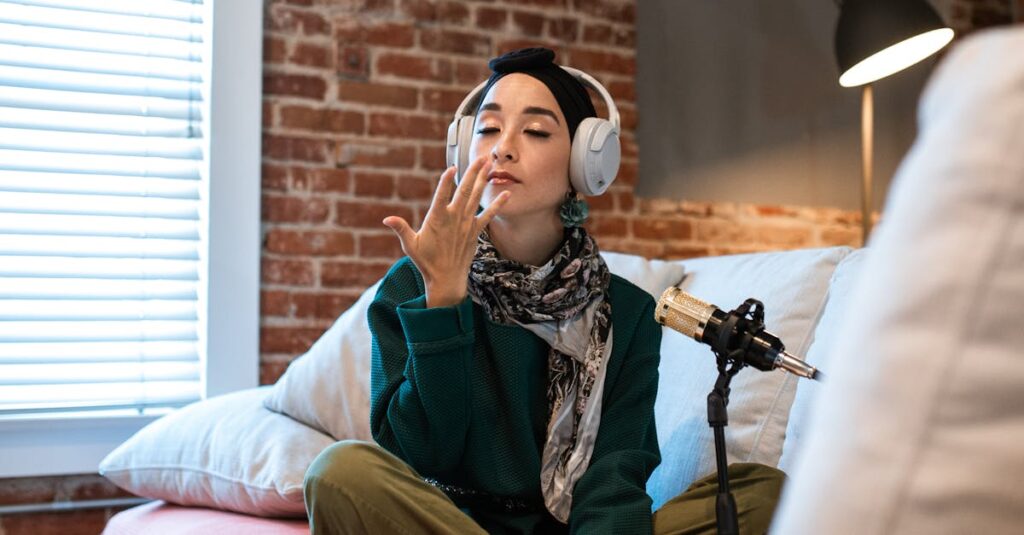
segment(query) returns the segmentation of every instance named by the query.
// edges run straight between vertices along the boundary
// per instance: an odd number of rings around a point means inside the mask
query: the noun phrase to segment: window
[[[261,5],[249,2],[160,0],[132,1],[39,0],[0,2],[0,477],[96,471],[99,459],[133,432],[162,413],[199,399],[257,385],[258,371],[259,152]]]

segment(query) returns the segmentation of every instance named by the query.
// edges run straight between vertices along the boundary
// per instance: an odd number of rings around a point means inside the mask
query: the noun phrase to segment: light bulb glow
[[[941,49],[953,39],[955,33],[949,28],[943,28],[923,33],[900,42],[884,49],[859,62],[840,76],[839,82],[842,87],[853,87],[870,83],[895,73],[913,65]]]

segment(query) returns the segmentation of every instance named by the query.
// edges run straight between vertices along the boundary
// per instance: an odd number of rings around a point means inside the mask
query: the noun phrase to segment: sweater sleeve
[[[374,439],[384,448],[403,459],[420,474],[437,474],[454,468],[462,458],[470,416],[468,369],[474,338],[472,301],[468,298],[456,306],[427,308],[424,287],[418,272],[408,259],[403,259],[389,270],[368,310],[368,321],[372,335],[371,392],[371,428]]]
[[[603,402],[602,419],[590,465],[575,487],[569,526],[572,534],[650,534],[652,530],[652,501],[646,492],[646,482],[660,461],[654,414],[654,405],[658,384],[658,367],[660,359],[661,327],[653,319],[654,303],[651,299],[645,306],[616,379]]]

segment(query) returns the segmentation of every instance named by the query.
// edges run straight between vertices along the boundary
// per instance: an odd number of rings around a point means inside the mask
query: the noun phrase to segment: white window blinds
[[[199,331],[201,200],[204,171],[203,112],[203,10],[200,2],[165,0],[52,0],[0,1],[0,417],[31,413],[180,406],[200,398]]]

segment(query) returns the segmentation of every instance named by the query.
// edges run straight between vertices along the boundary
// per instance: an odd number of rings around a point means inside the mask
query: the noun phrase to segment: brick
[[[436,145],[421,145],[419,149],[419,162],[420,168],[432,171],[437,171],[438,177],[448,166],[446,152],[446,146],[443,142]]]
[[[442,112],[449,115],[445,119],[450,121],[458,107],[468,92],[459,90],[455,90],[435,88],[425,88],[421,90],[422,98],[422,106],[424,110]]]
[[[602,23],[592,23],[585,25],[583,33],[583,41],[587,43],[592,43],[604,45],[609,45],[612,41],[612,29],[611,25]]]
[[[284,160],[298,160],[310,162],[326,162],[330,144],[327,140],[321,139],[300,138],[287,136],[265,134],[263,136],[262,154],[266,158]]]
[[[708,246],[689,244],[681,244],[668,242],[664,244],[663,258],[668,259],[675,260],[682,259],[703,257],[711,255]]]
[[[287,56],[287,47],[284,39],[269,36],[264,38],[263,47],[263,61],[266,63],[284,63]]]
[[[299,327],[269,326],[263,325],[260,330],[260,353],[280,353],[294,355],[298,355],[307,351],[323,332],[321,328]]]
[[[362,172],[354,174],[354,192],[357,196],[364,197],[391,198],[395,191],[395,182],[394,178],[391,174],[379,173]]]
[[[344,227],[381,229],[388,230],[382,223],[384,218],[392,215],[402,217],[410,224],[414,224],[412,211],[408,206],[389,203],[374,203],[370,204],[361,202],[339,201],[336,204],[336,223]]]
[[[757,216],[768,217],[795,217],[800,213],[795,208],[783,206],[769,205],[758,205],[753,207]]]
[[[361,134],[365,132],[365,117],[362,112],[319,108],[313,108],[306,106],[290,105],[280,107],[280,119],[281,125],[290,128],[316,131],[320,132],[325,131],[331,132]]]
[[[757,243],[757,234],[756,227],[750,224],[731,220],[707,220],[696,222],[696,228],[695,237],[698,242],[731,244],[744,243]]]
[[[338,192],[344,193],[350,191],[351,178],[348,169],[335,169],[329,168],[313,169],[294,167],[291,173],[291,191]]]
[[[455,78],[457,83],[474,86],[487,79],[491,72],[487,66],[487,62],[483,60],[478,59],[469,61],[459,61],[455,63]],[[467,92],[472,88],[467,88]]]
[[[855,247],[860,247],[862,233],[859,228],[848,228],[836,227],[834,228],[826,228],[821,231],[820,241],[822,246],[836,246],[845,245]]]
[[[491,42],[489,37],[473,33],[452,30],[430,29],[425,28],[420,30],[419,40],[422,47],[427,50],[438,52],[479,56],[487,56],[491,51]]]
[[[279,6],[271,6],[267,23],[270,30],[280,31],[291,34],[298,33],[308,36],[323,35],[328,35],[330,26],[324,17],[314,12],[285,7]]]
[[[475,26],[482,29],[496,30],[504,28],[507,22],[508,17],[508,13],[505,9],[501,9],[482,6],[476,8],[475,22]]]
[[[635,102],[636,98],[635,85],[633,81],[614,81],[609,83],[605,86],[617,104],[621,101]]]
[[[337,54],[338,59],[336,67],[337,75],[350,79],[365,80],[370,76],[370,66],[369,54],[366,48],[361,46],[339,46]]]
[[[396,260],[404,255],[401,247],[401,243],[397,236],[392,233],[385,235],[364,235],[359,237],[359,257],[364,259],[373,258],[384,258]]]
[[[309,260],[283,260],[263,257],[261,261],[261,279],[263,283],[272,284],[282,284],[298,286],[312,286],[315,281],[313,265]]]
[[[372,113],[369,117],[368,133],[372,136],[380,136],[397,137],[407,139],[444,140],[446,135],[449,121],[435,116],[420,116],[390,113]]]
[[[415,29],[411,23],[375,22],[354,18],[347,18],[339,21],[336,26],[334,37],[338,45],[370,45],[399,48],[408,48],[414,45],[415,37]]]
[[[264,163],[261,167],[261,182],[263,190],[280,191],[285,191],[288,186],[288,172],[287,168],[282,166]]]
[[[585,2],[576,2],[575,7],[577,12],[612,21],[630,24],[635,23],[635,2],[629,2],[624,3],[616,0],[588,0]]]
[[[410,87],[377,83],[342,80],[338,85],[338,99],[343,102],[390,106],[402,108],[415,108],[417,104],[417,89]]]
[[[318,198],[304,197],[295,197],[275,195],[264,195],[262,201],[262,220],[268,222],[295,222],[314,223],[327,221],[329,207],[326,201]]]
[[[639,153],[638,146],[631,132],[625,130],[620,136],[620,140],[623,158],[637,158]]]
[[[393,75],[398,77],[431,81],[443,83],[450,83],[453,79],[454,69],[450,60],[442,58],[415,56],[397,52],[383,52],[377,58],[375,72],[380,75]]]
[[[269,100],[263,100],[261,107],[261,127],[268,128],[274,125],[274,104]]]
[[[265,95],[273,95],[292,96],[323,100],[326,93],[326,83],[323,78],[316,76],[289,74],[269,73],[264,75],[263,82],[263,91]]]
[[[288,57],[288,62],[298,65],[302,65],[314,67],[327,68],[331,67],[331,50],[326,47],[314,44],[301,42],[296,44],[292,52]]]
[[[548,35],[553,39],[568,42],[573,42],[577,40],[579,33],[579,24],[578,20],[571,18],[557,18],[548,20]]]
[[[633,186],[637,183],[638,165],[635,161],[621,161],[618,173],[616,179],[617,183]]]
[[[428,179],[420,177],[408,175],[402,175],[397,178],[397,191],[399,199],[408,200],[417,200],[430,201],[433,197],[435,187],[433,182]]]
[[[586,201],[590,207],[591,211],[602,212],[610,212],[614,210],[614,200],[612,196],[607,194],[602,195],[586,197]]]
[[[500,55],[518,49],[532,47],[544,47],[552,49],[556,54],[556,60],[561,64],[571,64],[565,61],[565,49],[560,43],[536,38],[514,38],[501,41],[495,44],[496,53]]]
[[[275,384],[286,371],[289,362],[271,361],[260,361],[259,384],[262,385],[270,385]]]
[[[409,146],[397,146],[385,144],[377,144],[362,142],[350,142],[338,146],[337,160],[339,165],[362,165],[376,167],[387,167],[410,168],[416,164],[416,148]]]
[[[600,237],[616,237],[623,238],[628,236],[628,226],[627,221],[624,217],[604,216],[594,218],[590,228],[594,234]]]
[[[101,533],[105,527],[109,513],[113,510],[122,510],[126,507],[111,509],[93,509],[62,512],[53,512],[22,514],[0,516],[0,531],[6,535],[18,535],[22,534],[41,535],[69,535]]]
[[[0,479],[0,505],[11,505],[33,503],[46,503],[53,502],[57,497],[59,478],[50,478],[22,478]]]
[[[623,129],[628,130],[636,130],[637,124],[637,114],[634,107],[625,103],[617,105],[618,110],[620,114],[620,124]]]
[[[545,18],[541,15],[524,12],[514,12],[512,15],[513,26],[520,33],[526,36],[534,37],[539,36],[543,33]]]
[[[635,206],[635,197],[633,191],[624,191],[622,192],[615,192],[614,195],[616,202],[616,207],[619,212],[628,213],[632,212]]]
[[[692,225],[690,221],[676,218],[664,218],[646,217],[633,219],[631,222],[633,237],[641,239],[682,240],[691,239],[693,234]]]
[[[266,236],[266,250],[272,253],[313,256],[322,255],[352,255],[355,251],[355,239],[351,232],[343,231],[298,231],[278,229],[271,229]]]
[[[627,75],[631,76],[635,75],[635,55],[620,54],[607,51],[599,51],[587,49],[573,48],[571,52],[571,65],[592,74],[596,72],[603,72]]]
[[[400,10],[407,16],[413,19],[418,23],[440,23],[456,25],[466,25],[469,21],[469,9],[461,2],[429,0],[400,0]]]
[[[121,489],[105,478],[97,474],[83,474],[64,477],[60,479],[60,490],[61,498],[73,501],[95,500],[134,497],[135,495]]]
[[[325,262],[321,269],[321,286],[334,288],[347,287],[366,288],[372,285],[384,275],[390,267],[392,263],[367,263],[345,262]]]
[[[261,317],[286,317],[290,316],[289,292],[282,290],[270,290],[262,289],[260,292],[260,313]]]
[[[317,302],[316,315],[320,318],[333,320],[337,318],[351,307],[359,298],[360,294],[326,293],[320,291],[317,296]]]
[[[784,248],[790,248],[805,247],[811,244],[812,232],[810,226],[770,225],[766,225],[762,224],[757,227],[756,238],[759,243]]]
[[[529,5],[546,7],[557,8],[566,8],[566,0],[517,0],[516,4],[525,5]]]

